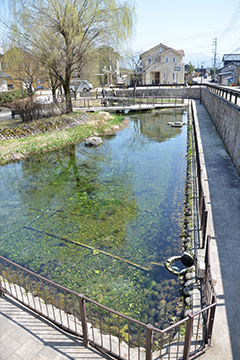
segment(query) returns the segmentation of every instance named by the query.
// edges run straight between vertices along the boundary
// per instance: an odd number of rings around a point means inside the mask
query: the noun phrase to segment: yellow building
[[[34,90],[41,89],[49,87],[46,75],[45,69],[38,64],[31,56],[27,51],[23,51],[16,47],[15,47],[0,56],[0,70],[9,76],[5,78],[7,86],[7,90],[23,89]]]
[[[143,68],[142,85],[149,85],[172,84],[177,84],[184,83],[184,74],[185,70],[184,67],[183,58],[185,55],[183,50],[175,50],[161,43],[160,44],[148,50],[140,55],[142,70]]]

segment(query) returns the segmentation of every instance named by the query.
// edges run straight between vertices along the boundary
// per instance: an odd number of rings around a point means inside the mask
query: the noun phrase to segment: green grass
[[[82,141],[90,136],[94,133],[102,134],[113,133],[112,127],[115,125],[119,125],[124,120],[124,116],[113,115],[110,119],[104,120],[101,113],[88,115],[92,123],[87,123],[59,131],[39,134],[17,139],[1,141],[0,146],[0,165],[6,164],[12,161],[18,161],[31,155],[48,151],[58,149],[64,146]],[[78,116],[84,112],[78,112],[67,115],[73,117]],[[43,124],[44,120],[40,120],[39,125]]]

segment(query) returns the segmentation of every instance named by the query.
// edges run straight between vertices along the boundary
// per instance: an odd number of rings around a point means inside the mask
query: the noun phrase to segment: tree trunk
[[[57,103],[56,94],[56,89],[57,88],[53,87],[52,87],[51,91],[52,89],[53,103],[56,104]]]
[[[134,82],[133,92],[133,96],[135,99],[136,91],[136,82]]]
[[[72,106],[71,96],[70,91],[70,79],[68,82],[67,80],[63,86],[64,88],[64,92],[66,104],[66,113],[69,113],[73,111]]]

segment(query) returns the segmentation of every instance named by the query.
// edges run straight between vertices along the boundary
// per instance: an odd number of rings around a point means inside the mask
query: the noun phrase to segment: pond
[[[69,146],[60,150],[34,156],[20,162],[0,167],[0,231],[1,235],[0,248],[1,255],[64,286],[81,293],[111,308],[146,323],[150,323],[161,328],[166,327],[177,319],[179,311],[180,286],[177,278],[166,270],[164,264],[167,258],[180,252],[180,236],[182,221],[186,164],[187,126],[180,128],[174,128],[167,124],[170,120],[187,122],[187,112],[180,109],[165,110],[128,115],[122,130],[111,136],[105,138],[102,146],[95,148],[85,147],[84,143]]]

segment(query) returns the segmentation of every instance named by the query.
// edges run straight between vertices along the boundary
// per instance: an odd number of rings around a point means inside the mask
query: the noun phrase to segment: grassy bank
[[[22,137],[9,140],[0,141],[0,165],[3,165],[13,161],[19,161],[33,154],[40,153],[61,148],[66,145],[82,141],[92,135],[110,134],[118,130],[125,117],[114,115],[104,112],[99,112],[92,114],[85,114],[73,113],[68,115],[63,115],[63,119],[59,116],[55,118],[40,120],[33,123],[18,125],[22,127],[20,131]],[[32,135],[28,134],[33,132],[29,130],[28,126],[35,129],[39,133]],[[61,119],[61,129],[56,128],[56,123],[58,123]],[[15,134],[19,134],[17,129],[15,126]],[[23,132],[25,128],[25,135]]]

